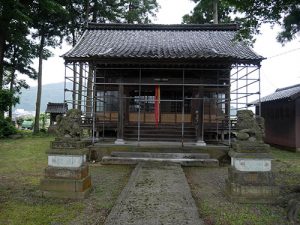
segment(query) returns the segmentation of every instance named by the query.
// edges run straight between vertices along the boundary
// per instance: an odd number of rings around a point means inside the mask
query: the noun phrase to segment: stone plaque
[[[271,171],[271,159],[256,159],[238,158],[231,158],[231,165],[236,169],[240,171],[246,171],[250,172],[253,171],[260,171],[264,172],[267,171]]]
[[[74,168],[75,167],[79,167],[83,165],[86,161],[86,155],[48,155],[48,166],[59,167],[70,167]]]

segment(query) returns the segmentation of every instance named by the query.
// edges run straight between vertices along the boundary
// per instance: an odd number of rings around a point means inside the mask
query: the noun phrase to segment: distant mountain
[[[46,109],[48,101],[49,102],[63,103],[64,99],[64,82],[60,82],[62,83],[49,84],[43,85],[42,90],[41,108],[41,112],[44,112]],[[28,88],[30,89],[24,89],[22,90],[22,94],[20,96],[20,104],[15,105],[15,109],[23,109],[26,111],[35,111],[37,88],[36,86],[32,87]],[[66,98],[70,99],[71,94],[72,93],[68,92]],[[67,83],[67,88],[71,88],[72,84],[71,83]]]

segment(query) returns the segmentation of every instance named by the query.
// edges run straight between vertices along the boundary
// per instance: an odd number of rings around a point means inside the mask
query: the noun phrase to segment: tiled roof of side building
[[[68,109],[68,105],[65,103],[53,103],[49,102],[47,105],[47,107],[45,111],[45,113],[55,113],[62,114],[66,113]]]
[[[261,98],[261,102],[267,102],[279,100],[286,99],[294,99],[300,97],[300,84],[296,84],[298,85],[288,86],[290,87],[281,88],[277,89],[274,93],[267,96]],[[258,103],[258,100],[254,102],[251,104],[255,104]]]
[[[236,24],[222,25],[214,25],[210,24],[198,25],[157,25],[153,24],[149,25],[135,24],[90,24],[74,48],[62,56],[67,60],[82,59],[88,60],[89,58],[106,59],[199,59],[227,59],[236,62],[242,59],[245,63],[258,64],[264,58],[253,51],[243,42],[239,42],[234,40],[237,29]]]

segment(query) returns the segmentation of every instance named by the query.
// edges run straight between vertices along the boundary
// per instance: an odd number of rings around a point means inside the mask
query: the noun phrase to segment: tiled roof
[[[45,113],[55,113],[62,114],[66,113],[68,109],[68,105],[65,103],[53,103],[49,102],[47,105],[47,107],[45,111]]]
[[[285,99],[293,99],[299,97],[300,97],[300,84],[296,84],[298,85],[295,85],[283,88],[277,89],[274,93],[269,95],[262,98],[261,97],[261,102],[266,102],[278,100]]]
[[[257,64],[264,58],[258,55],[242,42],[235,41],[233,40],[237,30],[236,24],[222,25],[155,25],[119,24],[89,24],[88,28],[84,33],[74,48],[62,56],[67,60],[71,60],[81,59],[87,60],[91,58],[104,59],[225,59],[234,62],[238,62],[242,61],[245,63]]]

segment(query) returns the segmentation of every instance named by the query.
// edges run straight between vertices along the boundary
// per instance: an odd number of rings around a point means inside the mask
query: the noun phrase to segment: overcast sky
[[[262,29],[262,35],[259,35],[254,46],[254,51],[263,56],[269,59],[267,59],[262,62],[261,75],[261,87],[262,97],[273,92],[278,88],[300,83],[300,37],[285,45],[284,47],[276,41],[276,35],[280,28],[278,27],[271,29],[269,25],[265,25]],[[177,24],[181,23],[183,15],[190,12],[194,8],[194,3],[189,0],[158,0],[161,7],[154,22],[154,23],[167,24]],[[70,49],[70,46],[63,46],[63,49],[54,49],[55,57],[53,57],[44,62],[43,73],[43,84],[62,82],[64,79],[64,60],[58,56],[61,55]],[[37,82],[32,80],[27,82],[32,86],[36,86]],[[36,69],[37,67],[37,63],[35,63]]]

